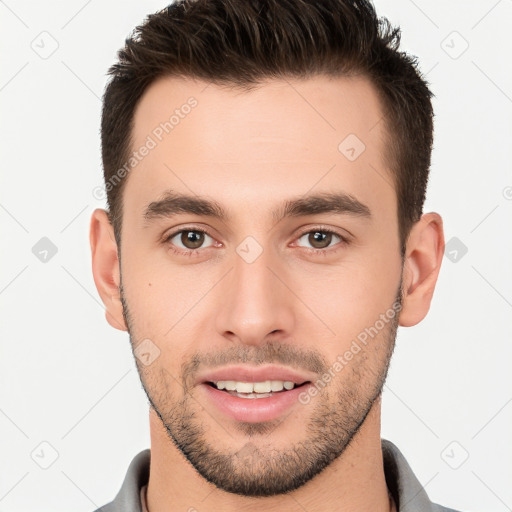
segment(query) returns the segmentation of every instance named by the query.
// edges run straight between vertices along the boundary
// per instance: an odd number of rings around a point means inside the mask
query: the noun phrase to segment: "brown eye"
[[[170,235],[166,238],[165,242],[170,244],[179,250],[184,250],[184,252],[205,248],[211,246],[214,239],[205,232],[198,229],[184,229]],[[209,238],[210,243],[206,245],[205,244],[208,240]]]
[[[344,238],[336,233],[328,230],[314,230],[305,233],[299,237],[299,241],[303,239],[307,242],[306,248],[310,248],[319,250],[326,249],[338,242],[343,242]]]
[[[195,249],[200,247],[204,243],[205,233],[197,231],[182,231],[181,236],[180,242],[188,249]]]
[[[320,249],[321,248],[325,248],[329,246],[331,242],[332,238],[332,234],[320,231],[314,231],[309,234],[308,241],[312,246],[312,247]]]

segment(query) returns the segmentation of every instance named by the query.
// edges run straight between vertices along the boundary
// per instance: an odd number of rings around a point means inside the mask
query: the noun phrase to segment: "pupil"
[[[332,237],[332,233],[318,232],[319,231],[312,233],[312,237],[310,234],[310,242],[313,247],[318,248],[322,248],[327,247],[330,243]],[[317,245],[319,244],[320,246]]]
[[[203,242],[204,238],[204,234],[196,231],[187,231],[182,234],[182,243],[188,248],[197,248],[201,246]]]

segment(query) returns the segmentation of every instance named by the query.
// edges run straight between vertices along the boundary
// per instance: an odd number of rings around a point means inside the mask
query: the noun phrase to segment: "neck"
[[[302,487],[288,494],[263,498],[245,497],[224,492],[202,478],[170,440],[160,420],[152,408],[150,411],[151,457],[149,480],[147,494],[147,504],[149,512],[157,512],[185,510],[207,512],[221,510],[225,512],[243,511],[248,512],[259,511],[263,508],[269,512],[279,511],[284,509],[290,512],[321,512],[395,512],[394,504],[389,496],[384,473],[380,434],[380,399],[375,402],[361,427],[341,456],[330,464],[326,469]]]

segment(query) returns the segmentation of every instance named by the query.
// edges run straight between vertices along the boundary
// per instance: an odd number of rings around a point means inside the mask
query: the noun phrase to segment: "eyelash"
[[[297,235],[296,239],[300,239],[305,235],[310,233],[319,232],[327,234],[331,234],[339,237],[341,241],[333,247],[340,244],[340,247],[334,250],[330,247],[323,249],[319,249],[303,247],[308,254],[328,256],[335,253],[343,247],[349,244],[349,240],[338,232],[326,227],[319,226],[315,228],[306,230]],[[192,257],[200,254],[202,248],[184,250],[178,249],[170,242],[175,236],[184,232],[192,232],[203,233],[215,239],[209,231],[203,228],[197,228],[193,226],[189,226],[174,232],[165,237],[162,243],[168,245],[173,252],[178,255]]]

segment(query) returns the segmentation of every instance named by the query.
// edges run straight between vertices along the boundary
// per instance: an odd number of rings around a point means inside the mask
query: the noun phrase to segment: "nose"
[[[233,268],[222,282],[222,288],[218,291],[221,304],[217,310],[216,323],[217,332],[229,340],[249,345],[260,345],[268,341],[268,336],[278,332],[281,338],[291,337],[295,323],[295,313],[298,303],[298,299],[287,285],[290,280],[283,265],[272,255],[270,250],[264,250],[254,261],[249,262],[236,252],[233,257]]]

